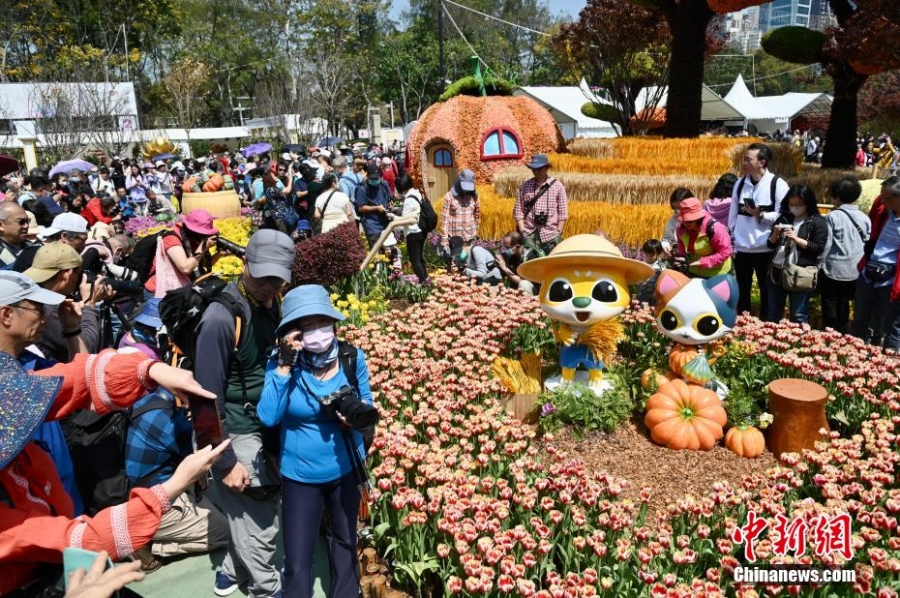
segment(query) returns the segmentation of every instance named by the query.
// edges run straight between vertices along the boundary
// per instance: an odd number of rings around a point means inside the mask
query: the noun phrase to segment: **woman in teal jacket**
[[[313,596],[313,556],[322,513],[327,512],[330,525],[331,598],[357,598],[359,594],[356,527],[360,498],[359,484],[365,457],[362,434],[344,422],[368,429],[378,417],[373,407],[366,362],[362,350],[339,344],[335,334],[335,322],[345,317],[332,306],[327,290],[319,285],[301,285],[287,293],[282,304],[283,318],[278,330],[281,340],[277,354],[268,365],[263,393],[257,407],[258,417],[265,426],[281,425],[281,451],[280,468],[283,481],[282,518],[285,559],[283,588],[285,596],[305,598]],[[346,374],[338,358],[340,349],[355,351],[355,386]],[[359,412],[363,412],[363,426],[357,421]]]

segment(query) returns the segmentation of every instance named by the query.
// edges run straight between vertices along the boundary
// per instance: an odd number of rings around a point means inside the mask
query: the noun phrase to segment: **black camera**
[[[536,226],[542,227],[547,225],[548,221],[548,216],[545,212],[540,214],[535,214],[534,218],[534,222]]]
[[[244,257],[246,252],[246,248],[221,237],[219,237],[216,242],[217,247],[230,253],[240,258]]]
[[[374,429],[379,420],[379,414],[376,408],[360,400],[355,390],[348,386],[346,386],[324,397],[317,397],[324,412],[340,414],[347,424],[359,431],[364,433]]]

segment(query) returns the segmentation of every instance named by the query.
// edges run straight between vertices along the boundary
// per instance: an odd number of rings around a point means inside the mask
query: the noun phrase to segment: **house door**
[[[443,143],[432,145],[427,148],[424,172],[424,182],[429,199],[434,202],[440,200],[450,189],[455,182],[457,173],[453,146]]]

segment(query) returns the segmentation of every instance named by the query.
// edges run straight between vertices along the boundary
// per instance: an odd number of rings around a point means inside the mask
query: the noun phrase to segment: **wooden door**
[[[450,144],[439,143],[427,147],[426,151],[423,180],[428,198],[433,202],[440,200],[450,189],[456,180],[457,172],[454,149]]]

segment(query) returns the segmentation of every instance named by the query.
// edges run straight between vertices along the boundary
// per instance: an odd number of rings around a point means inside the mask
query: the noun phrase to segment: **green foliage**
[[[631,416],[636,406],[628,389],[614,370],[609,370],[604,374],[613,387],[606,390],[600,398],[587,386],[579,383],[562,386],[555,390],[541,393],[538,398],[541,411],[540,426],[543,431],[550,432],[564,426],[572,426],[575,436],[582,439],[586,432],[597,431],[608,433],[613,431]]]
[[[510,338],[506,350],[502,353],[505,357],[518,358],[527,353],[543,353],[554,348],[557,344],[552,332],[551,321],[544,315],[537,324],[524,324],[517,329]]]
[[[783,61],[798,64],[813,64],[821,61],[821,52],[827,40],[825,33],[800,26],[786,26],[769,31],[763,38],[761,44],[766,53]]]
[[[707,63],[704,74],[704,83],[712,87],[715,91],[724,95],[732,86],[738,74],[742,75],[751,93],[757,96],[781,95],[790,92],[827,92],[833,88],[833,83],[830,77],[819,69],[812,67],[798,70],[796,64],[786,62],[770,55],[761,49],[751,55],[734,56],[741,51],[732,47],[727,47],[722,53],[729,56],[714,55]]]
[[[617,109],[610,105],[593,102],[586,102],[581,108],[581,112],[586,116],[597,119],[610,122],[614,122],[618,119],[619,113]]]
[[[448,86],[445,92],[440,96],[439,100],[443,102],[460,95],[477,96],[481,96],[480,85],[478,79],[474,76],[467,76],[460,79]],[[512,95],[513,87],[509,82],[503,79],[495,77],[484,77],[484,85],[488,96],[508,96]]]
[[[209,156],[212,154],[212,145],[210,141],[204,140],[190,140],[189,144],[192,156],[196,157]]]

